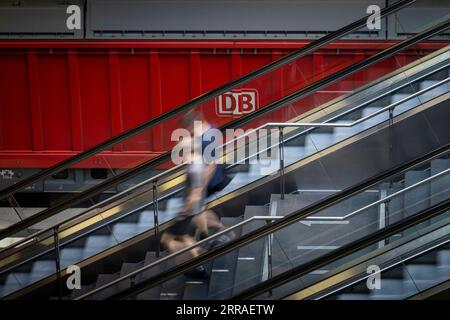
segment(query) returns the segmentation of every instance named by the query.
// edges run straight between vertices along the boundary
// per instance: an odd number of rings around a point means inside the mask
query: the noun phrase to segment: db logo
[[[236,90],[233,90],[230,92],[225,93],[217,97],[215,101],[217,115],[222,116],[237,115],[241,115],[253,112],[255,110],[258,108],[259,101],[258,92],[256,89],[240,89]]]

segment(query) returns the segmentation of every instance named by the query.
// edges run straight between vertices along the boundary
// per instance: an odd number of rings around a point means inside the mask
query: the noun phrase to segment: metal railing
[[[398,106],[424,93],[440,86],[450,81],[450,76],[428,87],[418,91],[404,98],[353,122],[347,123],[329,123],[329,121],[338,119],[362,108],[368,104],[401,88],[410,84],[409,82],[398,88],[371,99],[353,108],[322,122],[313,123],[301,122],[296,123],[280,122],[271,122],[249,131],[233,139],[218,147],[217,150],[224,148],[228,145],[253,134],[260,130],[274,127],[279,129],[279,142],[262,150],[258,150],[258,154],[249,155],[233,164],[234,166],[272,148],[280,146],[280,191],[282,199],[285,197],[284,172],[284,144],[307,133],[316,128],[325,127],[338,127],[349,128],[357,125],[384,112],[388,112],[391,117],[393,116],[393,110]],[[89,212],[126,195],[143,186],[151,183],[153,192],[153,201],[145,206],[153,205],[154,209],[155,225],[156,231],[158,227],[158,206],[154,204],[165,198],[158,199],[157,188],[160,179],[184,167],[187,163],[183,163],[176,166],[139,183],[130,188],[119,193],[103,201],[68,219],[64,220],[53,226],[43,230],[16,242],[2,249],[0,253],[31,240],[31,239],[47,232],[51,229],[67,223],[79,218]],[[285,140],[284,138],[283,129],[290,127],[310,127],[310,128],[292,136]],[[428,75],[427,74],[418,79],[413,80],[417,81]],[[445,68],[449,65],[446,65],[437,70]],[[158,237],[158,231],[154,235]],[[434,69],[433,73],[438,71]]]
[[[131,277],[136,276],[141,273],[141,272],[154,267],[171,259],[181,255],[199,246],[206,244],[219,237],[226,234],[231,232],[235,229],[243,226],[249,223],[256,221],[272,221],[284,218],[281,216],[254,216],[246,220],[240,222],[216,233],[191,245],[176,252],[170,254],[160,259],[128,274],[109,283],[90,292],[89,292],[82,296],[76,298],[75,300],[79,300],[84,298],[84,296],[90,295],[102,290],[107,287],[111,286]]]
[[[263,150],[258,150],[257,154],[247,156],[238,163],[246,160],[270,149],[280,146],[280,170],[280,190],[281,198],[284,199],[285,193],[284,170],[284,144],[289,140],[284,140],[283,129],[289,127],[310,127],[310,129],[301,132],[289,138],[291,140],[301,135],[308,133],[312,129],[322,127],[338,127],[349,128],[357,125],[384,112],[389,112],[389,116],[393,116],[393,110],[398,106],[424,93],[440,86],[450,81],[450,77],[438,82],[428,87],[418,91],[400,100],[355,121],[350,123],[329,123],[330,119],[320,123],[293,123],[271,122],[249,131],[233,139],[218,147],[217,149],[222,149],[228,145],[253,134],[260,130],[273,127],[278,128],[279,132],[279,142]],[[68,223],[77,219],[89,212],[125,195],[147,184],[152,184],[153,197],[153,201],[145,206],[149,206],[153,204],[155,237],[159,239],[158,207],[157,203],[168,196],[159,199],[157,190],[158,182],[161,178],[174,172],[186,165],[186,162],[165,171],[103,201],[72,217],[18,241],[1,250],[0,253],[4,252],[27,242],[52,229],[58,229],[62,225]],[[353,112],[381,97],[378,96],[349,110]],[[350,112],[347,111],[331,118],[334,120],[346,115]],[[388,92],[381,96],[391,93],[389,90]]]
[[[367,15],[360,19],[340,29],[330,33],[281,58],[214,89],[197,97],[185,104],[171,110],[134,128],[128,130],[120,134],[74,156],[19,182],[12,186],[0,191],[0,200],[40,180],[67,168],[87,158],[140,133],[147,129],[151,128],[160,123],[192,109],[224,93],[260,76],[268,73],[299,58],[311,53],[320,48],[366,25],[367,19]],[[382,9],[380,12],[380,18],[398,11],[414,3],[417,0],[401,0],[392,5]],[[155,158],[155,164],[167,155],[166,153],[164,156]]]
[[[439,243],[423,249],[405,258],[401,256],[396,256],[396,261],[387,266],[382,268],[374,274],[381,274],[386,271],[390,270],[405,263],[430,252],[449,243],[450,243],[450,239],[447,239]],[[371,276],[366,274],[356,280],[346,284],[329,292],[321,294],[317,294],[318,297],[314,300],[319,300],[331,295],[346,288],[350,287],[367,279],[367,278]],[[288,295],[290,296],[295,295],[295,293]]]
[[[270,224],[259,228],[244,235],[237,239],[231,241],[219,248],[215,248],[201,255],[194,259],[180,263],[175,267],[160,273],[156,276],[141,282],[123,292],[115,294],[112,298],[120,298],[125,297],[131,293],[141,292],[147,288],[157,285],[207,262],[217,257],[230,252],[256,240],[273,233],[293,223],[304,219],[313,214],[325,209],[346,199],[355,194],[372,187],[396,174],[399,174],[425,164],[448,153],[450,145],[445,145],[427,154],[383,172],[373,177],[344,190],[328,197],[317,203],[312,204]]]
[[[265,108],[259,109],[253,113],[238,119],[227,126],[232,127],[236,125],[244,124],[256,118],[279,109],[286,104],[290,103],[319,89],[347,77],[352,74],[387,58],[402,50],[442,32],[450,27],[450,22],[446,22],[405,40],[383,51],[372,56],[367,59],[350,66],[314,83],[307,87],[267,105]],[[133,177],[147,170],[151,166],[156,163],[151,160],[106,181],[90,189],[71,199],[23,220],[10,227],[0,231],[0,238],[3,238],[21,229],[43,220],[58,212],[70,207],[72,205],[87,199],[91,196],[107,189],[120,181]]]
[[[340,127],[351,126],[356,124],[362,120],[362,119],[356,121],[352,125],[351,123],[347,124],[313,123],[272,123],[266,124],[269,126],[278,127],[280,131],[280,144],[284,147],[284,139],[282,129],[289,126],[295,127],[299,127],[303,126],[310,125],[314,127],[327,126],[333,126]],[[280,189],[284,197],[284,160],[284,155],[283,151],[280,151],[280,169]],[[410,96],[406,98],[399,101],[392,105],[386,107],[364,118],[373,117],[382,112],[389,110],[392,115],[392,111],[395,106],[403,102],[412,98],[414,96]],[[434,85],[419,92],[415,93],[416,96],[426,91],[426,89],[430,90],[435,87],[443,83],[449,81],[446,79]],[[155,210],[155,217],[157,217],[157,206]],[[54,232],[59,232],[58,228],[54,228]],[[149,182],[145,182],[139,185],[141,186],[144,184]],[[157,226],[155,226],[156,233],[158,229]],[[157,186],[157,179],[155,179],[155,183]],[[414,43],[414,41],[409,41],[409,43]],[[242,136],[237,138],[238,139],[242,139]],[[59,250],[59,248],[55,248],[55,250]],[[167,172],[160,174],[167,174]],[[284,150],[281,147],[280,150]],[[173,167],[172,170],[176,170]],[[127,190],[128,193],[131,190]],[[60,241],[55,241],[56,243]],[[373,60],[376,61],[377,59]],[[427,34],[430,35],[430,33]],[[60,270],[57,271],[60,272]]]
[[[418,91],[402,99],[355,121],[348,123],[303,123],[271,122],[249,131],[237,138],[223,145],[227,145],[245,137],[267,128],[278,128],[279,136],[279,143],[273,146],[270,146],[270,150],[274,147],[280,146],[279,150],[280,158],[279,156],[280,174],[280,187],[281,199],[284,199],[285,193],[284,170],[284,142],[285,144],[283,129],[291,127],[297,128],[302,127],[312,127],[310,128],[326,127],[337,128],[335,127],[349,128],[353,127],[384,112],[389,112],[389,121],[392,121],[394,114],[394,109],[398,106],[426,92],[436,88],[450,81],[450,77],[449,77],[428,87]],[[263,151],[258,150],[258,154]],[[344,116],[342,115],[338,117]]]
[[[407,217],[402,220],[375,232],[314,259],[311,261],[295,267],[262,283],[247,289],[231,298],[241,300],[254,298],[261,294],[268,292],[293,280],[301,277],[309,273],[357,252],[367,247],[419,224],[450,210],[450,199],[446,199],[431,207],[423,210],[414,215]]]
[[[407,97],[389,105],[360,119],[350,123],[277,123],[279,122],[268,123],[250,131],[220,146],[221,149],[227,145],[254,133],[262,129],[273,127],[279,128],[280,142],[274,146],[270,146],[270,148],[281,145],[280,152],[280,187],[281,199],[284,199],[285,194],[284,175],[284,147],[285,143],[283,135],[283,129],[289,127],[310,127],[314,128],[321,127],[352,127],[380,114],[388,110],[391,117],[393,114],[392,110],[397,106],[428,91],[440,86],[445,83],[449,82],[450,78],[446,78],[428,87],[414,93]],[[0,252],[2,252],[26,243],[33,239],[37,240],[38,236],[46,233],[53,229],[55,249],[57,257],[56,262],[56,272],[59,280],[60,278],[61,270],[59,254],[60,250],[60,242],[58,237],[60,226],[76,219],[111,200],[112,199],[108,199],[100,203],[79,214],[41,231],[33,235],[14,243]],[[125,193],[129,193],[134,190],[147,184],[152,183],[153,198],[154,226],[155,237],[157,241],[160,237],[158,217],[158,202],[162,199],[158,199],[157,186],[160,178],[180,168],[186,164],[181,164],[173,168],[159,174],[155,177],[150,178],[127,190],[122,193],[112,197],[117,198]],[[156,256],[159,257],[159,246],[157,246],[157,251]],[[357,107],[361,107],[370,102],[368,102]],[[341,114],[336,117],[344,116]],[[333,219],[333,217],[329,217],[328,219]],[[303,130],[300,134],[304,134]],[[148,203],[146,206],[152,205]],[[376,205],[377,203],[371,204]]]

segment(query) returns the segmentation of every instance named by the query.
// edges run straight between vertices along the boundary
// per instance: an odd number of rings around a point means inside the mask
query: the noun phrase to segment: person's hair
[[[186,128],[188,127],[192,127],[194,123],[194,121],[203,121],[204,119],[203,115],[201,112],[197,112],[193,110],[190,111],[183,115],[180,121],[181,125]]]

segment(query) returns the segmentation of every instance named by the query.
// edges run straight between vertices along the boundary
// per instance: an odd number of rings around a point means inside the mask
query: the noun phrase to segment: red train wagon
[[[170,110],[209,90],[276,59],[308,43],[307,41],[0,41],[0,168],[19,169],[46,168],[119,133]],[[314,80],[316,75],[328,74],[343,65],[350,65],[393,44],[389,41],[342,41],[327,46],[311,55],[302,58],[292,65],[248,84],[244,91],[258,96],[258,108]],[[126,168],[143,159],[149,159],[168,149],[171,132],[178,124],[174,121],[165,126],[134,138],[128,142],[102,153],[102,157],[93,157],[78,166],[85,168]],[[377,78],[444,45],[439,42],[429,42],[391,58],[368,70],[348,78],[313,95],[294,106],[293,115],[301,113]],[[226,122],[227,110],[221,109],[220,100],[215,99],[201,108],[209,120],[218,124]],[[274,113],[268,121],[283,118],[280,113]],[[298,81],[300,75],[307,80]],[[228,97],[222,96],[224,102]]]

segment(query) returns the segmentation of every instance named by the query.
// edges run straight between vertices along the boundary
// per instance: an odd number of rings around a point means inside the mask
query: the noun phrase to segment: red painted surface
[[[47,167],[180,105],[203,93],[274,60],[306,44],[305,41],[58,41],[0,41],[0,168],[42,168]],[[282,68],[248,83],[241,88],[257,89],[261,107],[316,80],[363,59],[389,46],[393,42],[379,42],[349,41],[335,43]],[[269,121],[287,120],[344,93],[352,90],[445,45],[442,41],[423,44],[340,82],[302,100],[259,121],[259,125]],[[178,126],[177,118],[137,136],[82,163],[77,167],[129,167],[151,158],[170,147],[170,132]],[[228,122],[232,117],[217,117],[214,99],[200,108],[209,120],[219,125]]]

